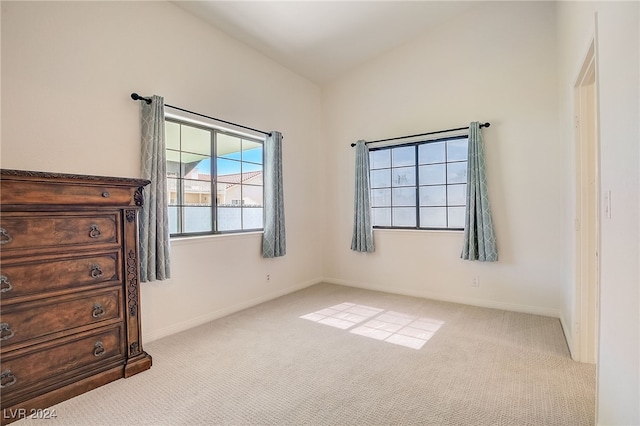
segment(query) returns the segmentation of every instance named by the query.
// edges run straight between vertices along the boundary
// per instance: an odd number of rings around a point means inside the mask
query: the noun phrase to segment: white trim
[[[200,235],[188,236],[171,237],[170,242],[171,246],[176,246],[196,244],[209,242],[213,239],[221,238],[244,239],[261,237],[264,231],[250,231],[248,232],[238,232],[224,233]]]
[[[568,348],[571,357],[574,361],[578,361],[575,355],[576,351],[574,347],[575,343],[573,336],[570,334],[571,328],[569,328],[565,318],[564,312],[560,312],[560,321],[563,332]]]
[[[532,314],[562,319],[560,309],[553,309],[541,307],[501,302],[485,299],[462,297],[448,297],[440,294],[428,292],[420,292],[395,288],[391,291],[388,286],[374,285],[362,282],[325,277],[323,282],[340,285],[402,295],[455,303],[488,308],[497,309],[508,311]]]
[[[390,228],[373,228],[373,233],[379,233],[383,234],[390,233],[410,234],[422,236],[426,234],[445,235],[462,238],[464,237],[464,230],[450,229],[442,228],[444,229],[410,229],[396,228],[398,229]]]
[[[293,286],[282,289],[224,308],[193,318],[153,332],[143,332],[143,344],[184,331],[226,316],[277,298],[314,285],[324,281],[320,278],[316,278]]]
[[[259,140],[263,142],[266,140],[266,135],[256,135],[232,129],[226,127],[195,119],[189,118],[182,114],[178,114],[174,113],[166,112],[166,106],[165,109],[165,118],[169,118],[171,120],[175,120],[182,121],[193,124],[208,128],[218,130],[227,133],[235,134],[235,135],[252,139]]]
[[[581,63],[577,67],[578,71],[573,88],[573,114],[575,118],[573,154],[575,165],[573,182],[575,202],[574,213],[576,224],[572,250],[573,260],[573,299],[572,322],[567,324],[572,348],[572,358],[577,361],[589,363],[597,362],[598,352],[599,302],[600,240],[601,215],[600,198],[602,194],[600,168],[599,86],[598,61],[597,12],[596,13]],[[595,87],[594,103],[589,107],[589,95],[584,88]],[[595,193],[590,190],[588,184],[595,175]],[[591,121],[586,122],[592,108],[594,116]],[[589,77],[593,77],[594,83],[584,84]],[[590,217],[589,213],[594,211],[595,217]],[[592,159],[596,163],[590,166]]]

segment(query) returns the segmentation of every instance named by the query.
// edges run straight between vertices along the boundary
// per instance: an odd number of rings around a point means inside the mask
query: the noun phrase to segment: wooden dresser
[[[127,377],[151,368],[151,357],[142,349],[139,292],[138,209],[143,203],[142,190],[149,180],[89,176],[10,170],[0,170],[0,391],[3,425],[34,414],[42,418],[57,414],[46,411],[53,405],[122,377]]]

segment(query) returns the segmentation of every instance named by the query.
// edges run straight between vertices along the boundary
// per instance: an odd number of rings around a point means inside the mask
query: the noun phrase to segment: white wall
[[[558,13],[559,57],[559,76],[561,109],[562,143],[566,148],[570,160],[567,164],[567,193],[569,198],[575,197],[574,167],[573,94],[573,88],[590,40],[595,32],[597,15],[597,77],[599,88],[600,158],[601,192],[611,190],[611,219],[604,214],[604,205],[601,198],[601,240],[600,335],[598,373],[598,425],[640,425],[640,298],[638,260],[640,256],[639,207],[640,83],[640,10],[638,2],[560,2]],[[572,268],[570,262],[567,266],[568,282],[563,297],[564,311],[572,315],[574,294]],[[570,225],[575,214],[572,203],[566,213],[568,252],[573,256],[571,244],[574,238]],[[568,321],[569,328],[574,322]]]
[[[562,182],[566,160],[558,139],[557,104],[555,5],[550,2],[494,2],[475,7],[439,28],[366,64],[326,88],[324,109],[327,130],[327,202],[328,206],[326,246],[325,274],[331,281],[387,291],[558,316],[561,305],[560,293],[564,278],[563,227],[564,196]],[[361,138],[370,140],[464,126],[475,120],[491,122],[491,127],[484,130],[489,188],[500,258],[498,263],[467,262],[459,259],[463,240],[462,232],[374,231],[376,253],[358,254],[351,251],[353,172],[354,153],[349,144]],[[480,278],[480,288],[471,287],[475,274]]]
[[[131,92],[162,95],[168,103],[260,129],[281,131],[285,137],[283,146],[288,255],[283,258],[264,261],[260,256],[261,234],[202,238],[196,240],[175,242],[172,247],[172,280],[142,284],[143,337],[148,341],[317,281],[321,275],[321,245],[308,243],[320,240],[320,229],[316,225],[321,218],[321,165],[314,160],[321,156],[321,93],[319,88],[167,2],[10,2],[2,1],[2,167],[20,169],[117,176],[139,177],[139,104],[128,97]]]
[[[573,171],[572,88],[598,11],[601,162],[602,188],[613,192],[612,218],[602,222],[602,267],[598,400],[599,424],[640,424],[640,398],[639,187],[638,24],[640,13],[637,2],[497,2],[476,7],[451,22],[351,72],[321,92],[319,88],[166,2],[2,2],[2,138],[0,166],[7,168],[139,177],[139,106],[129,99],[129,93],[162,94],[169,103],[259,128],[282,130],[284,137],[286,204],[289,255],[282,259],[264,260],[259,257],[260,234],[210,237],[173,242],[172,280],[142,284],[143,334],[148,341],[312,283],[324,276],[335,282],[395,292],[565,317],[569,336],[573,322]],[[351,252],[353,151],[349,144],[359,138],[376,139],[464,125],[473,120],[490,121],[493,126],[484,130],[490,191],[501,259],[496,265],[460,261],[462,233],[375,231],[377,253],[364,255]],[[474,275],[480,276],[480,288],[470,287]]]

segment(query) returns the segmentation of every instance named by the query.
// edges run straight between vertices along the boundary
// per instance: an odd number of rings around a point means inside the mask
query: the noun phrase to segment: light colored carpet
[[[204,325],[145,345],[145,350],[153,356],[153,369],[127,379],[119,380],[55,406],[57,419],[46,421],[47,425],[459,425],[590,425],[594,423],[595,383],[595,366],[571,361],[559,320],[553,318],[488,309],[325,284],[319,284]],[[412,318],[435,320],[441,324],[419,350],[349,332],[377,317],[371,317],[350,328],[343,329],[300,317],[345,303],[381,309],[381,315],[392,311]],[[25,419],[16,425],[42,424],[41,420]]]

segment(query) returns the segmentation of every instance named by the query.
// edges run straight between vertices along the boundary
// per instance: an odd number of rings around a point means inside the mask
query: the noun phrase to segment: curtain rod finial
[[[147,104],[151,104],[152,100],[148,98],[141,97],[141,96],[134,92],[135,93],[131,93],[131,98],[134,100],[142,100],[146,102]]]
[[[490,123],[488,122],[484,123],[481,127],[488,127],[486,128],[490,127]]]

